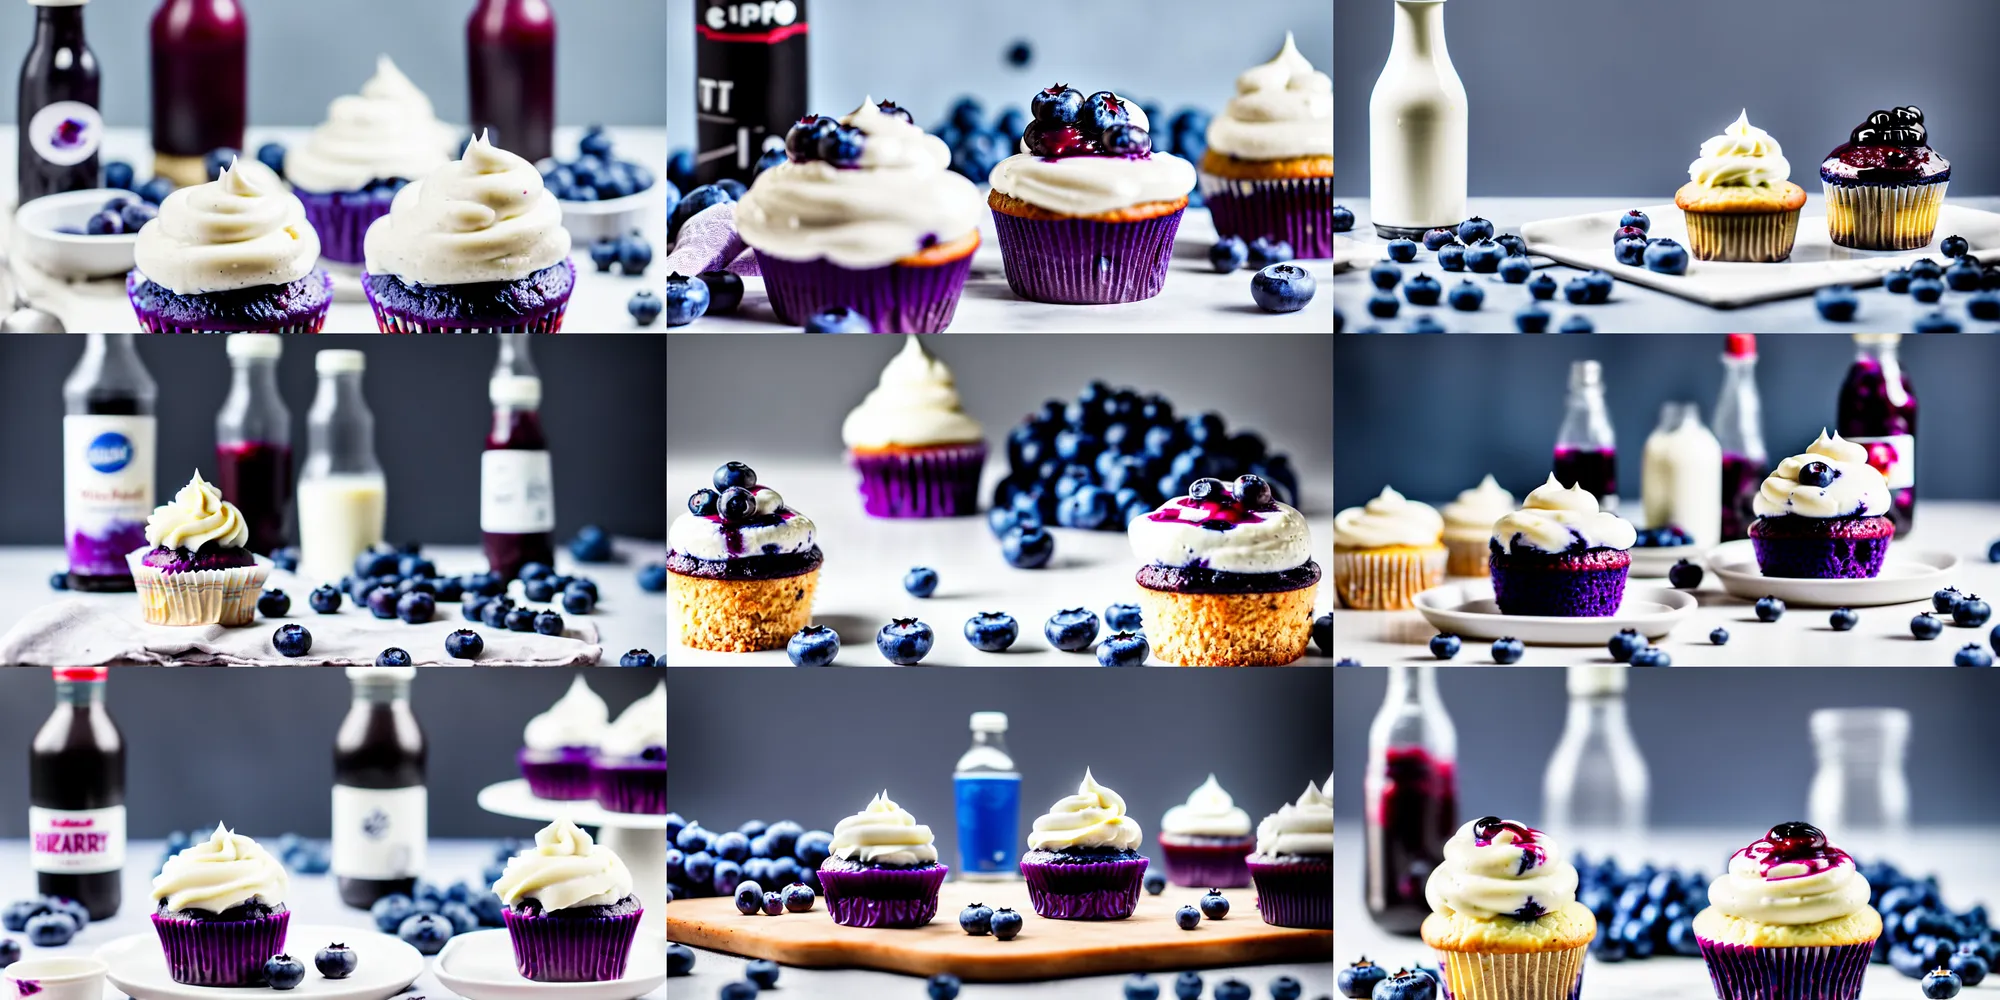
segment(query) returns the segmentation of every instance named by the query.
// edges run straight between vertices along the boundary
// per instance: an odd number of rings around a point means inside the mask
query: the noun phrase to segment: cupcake
[[[1833,150],[1820,166],[1831,240],[1840,245],[1863,250],[1905,250],[1923,248],[1932,240],[1950,179],[1950,163],[1928,145],[1923,112],[1914,106],[1872,112],[1867,121],[1852,130],[1849,141]]]
[[[151,919],[161,943],[172,980],[185,985],[212,987],[265,987],[265,961],[283,952],[290,913],[284,901],[290,884],[286,867],[250,838],[236,835],[219,824],[212,836],[169,857],[152,883],[151,897],[156,907]]]
[[[430,101],[385,55],[380,55],[373,75],[356,94],[337,97],[329,106],[326,121],[315,128],[305,140],[287,152],[282,166],[323,242],[322,253],[328,259],[356,266],[364,261],[364,238],[371,224],[389,212],[393,198],[402,187],[448,162],[459,135],[437,119]]]
[[[594,843],[590,835],[567,818],[560,818],[536,833],[535,844],[510,858],[492,889],[502,904],[501,915],[512,944],[517,970],[522,977],[537,982],[607,982],[623,978],[643,911],[626,864],[607,847]]]
[[[548,710],[532,718],[523,732],[524,747],[517,753],[517,763],[531,791],[537,798],[553,800],[589,800],[595,796],[591,763],[609,722],[608,707],[578,674],[565,694]]]
[[[1690,181],[1677,191],[1675,205],[1683,211],[1694,257],[1705,261],[1778,262],[1789,256],[1795,241],[1799,216],[1807,196],[1802,188],[1788,180],[1790,167],[1779,144],[1768,133],[1749,124],[1746,111],[1720,135],[1703,142],[1699,158],[1689,166]]]
[[[1169,882],[1186,887],[1235,888],[1251,884],[1245,859],[1257,846],[1250,819],[1210,773],[1206,781],[1192,792],[1185,803],[1169,808],[1162,818],[1158,840],[1163,852]]]
[[[1726,871],[1708,889],[1709,905],[1694,916],[1693,931],[1719,1000],[1856,1000],[1874,947],[1883,927],[1879,913],[1870,905],[1870,886],[1848,854],[1828,844],[1825,834],[1808,823],[1780,823],[1759,840],[1731,855]]]
[[[1021,152],[1003,160],[991,170],[989,199],[1009,285],[1017,296],[1034,301],[1071,304],[1133,302],[1159,295],[1167,275],[1176,232],[1195,182],[1195,168],[1185,160],[1153,149],[1149,121],[1140,106],[1106,90],[1088,97],[1059,83],[1034,96],[1032,120],[1020,141]]]
[[[1284,238],[1301,258],[1332,257],[1333,93],[1331,77],[1316,70],[1297,49],[1290,31],[1274,59],[1246,71],[1236,79],[1236,95],[1207,130],[1207,150],[1200,163],[1200,187],[1218,233],[1250,241],[1260,237]]]
[[[1139,824],[1127,815],[1124,800],[1114,791],[1095,782],[1088,768],[1076,794],[1064,797],[1034,821],[1026,842],[1029,848],[1019,862],[1035,913],[1045,918],[1071,920],[1120,920],[1134,913],[1149,860],[1137,850],[1143,835]]]
[[[1426,885],[1426,899],[1433,912],[1422,921],[1421,937],[1439,956],[1445,995],[1470,1000],[1573,1000],[1579,993],[1587,948],[1597,931],[1594,913],[1576,900],[1579,874],[1549,835],[1518,822],[1487,816],[1465,824],[1443,847],[1444,861],[1432,871]]]
[[[150,624],[244,626],[252,622],[261,590],[272,569],[271,562],[248,551],[248,527],[237,507],[223,499],[219,490],[202,479],[198,470],[172,501],[158,507],[147,519],[145,534],[150,548],[136,549],[125,556],[135,582],[145,620]]]
[[[1599,508],[1596,496],[1579,487],[1563,487],[1553,476],[1529,494],[1521,510],[1504,515],[1490,530],[1489,569],[1499,610],[1508,615],[1571,617],[1609,617],[1621,606],[1631,560],[1629,551],[1638,537],[1631,523]]]
[[[979,243],[979,195],[971,180],[950,171],[951,152],[944,142],[915,126],[909,112],[888,101],[875,105],[871,98],[843,119],[812,115],[793,126],[786,138],[787,161],[762,172],[737,204],[734,216],[740,237],[754,250],[772,307],[781,321],[795,327],[828,308],[847,307],[866,316],[877,333],[936,333],[949,327]]]
[[[1337,596],[1349,608],[1372,610],[1400,610],[1410,608],[1415,595],[1443,582],[1448,552],[1442,541],[1443,519],[1431,506],[1408,500],[1392,488],[1387,486],[1363,507],[1343,509],[1334,520],[1334,584]]]
[[[663,680],[646,696],[628,706],[606,730],[588,766],[592,792],[599,805],[612,812],[638,814],[665,814],[667,776],[666,739],[667,694]]]
[[[844,420],[841,433],[851,462],[861,476],[860,489],[865,511],[874,517],[895,518],[966,516],[977,512],[979,482],[986,451],[981,425],[963,412],[950,369],[927,353],[919,339],[911,336],[882,372],[878,384]]]
[[[1331,774],[1324,789],[1310,782],[1296,803],[1285,804],[1259,822],[1254,852],[1245,859],[1256,890],[1258,911],[1265,922],[1274,926],[1330,930],[1332,881],[1331,872],[1332,834]]]
[[[1824,429],[1805,453],[1788,457],[1764,480],[1752,504],[1756,518],[1748,529],[1761,572],[1768,577],[1834,579],[1873,578],[1878,574],[1895,531],[1886,515],[1892,501],[1885,477],[1868,463],[1867,449],[1836,434],[1829,439]]]
[[[142,329],[150,333],[256,332],[273,333],[318,333],[332,302],[332,278],[317,266],[322,245],[298,198],[286,191],[283,182],[260,162],[238,160],[225,169],[216,181],[176,190],[162,202],[158,216],[141,228],[134,249],[135,267],[127,276],[126,291]]]
[[[912,814],[898,806],[884,791],[875,796],[861,812],[843,819],[835,827],[829,855],[817,870],[830,917],[839,925],[857,927],[912,928],[927,925],[936,915],[939,891],[949,867],[939,862],[931,828],[916,823]]]
[[[1145,562],[1136,574],[1143,618],[1154,655],[1163,663],[1186,666],[1262,666],[1290,664],[1304,654],[1309,638],[1315,588],[1323,574],[1311,555],[1309,528],[1301,512],[1277,500],[1270,484],[1260,477],[1246,474],[1229,485],[1208,477],[1189,485],[1189,495],[1165,501],[1157,510],[1130,520],[1126,531],[1134,553]]]
[[[1490,474],[1484,477],[1477,487],[1459,492],[1457,499],[1442,508],[1443,538],[1447,551],[1446,573],[1456,576],[1484,577],[1489,574],[1488,554],[1493,525],[1517,506],[1513,495],[1499,486]]]
[[[757,483],[755,472],[741,462],[731,462],[716,470],[713,489],[698,490],[688,498],[688,513],[677,518],[669,529],[666,565],[671,611],[679,623],[680,642],[692,648],[732,653],[784,648],[792,635],[809,623],[822,557],[812,520],[787,506],[778,491]]]
[[[363,287],[383,333],[559,333],[575,279],[570,235],[563,225],[561,206],[531,164],[514,153],[492,146],[483,134],[470,142],[462,156],[398,191],[389,212],[367,228]]]

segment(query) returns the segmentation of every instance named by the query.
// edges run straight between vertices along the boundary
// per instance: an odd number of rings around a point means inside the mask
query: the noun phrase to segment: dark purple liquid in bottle
[[[289,446],[262,442],[242,442],[217,445],[218,485],[225,499],[239,507],[249,531],[251,552],[268,554],[288,543],[287,522],[294,491],[292,453]]]
[[[491,129],[490,142],[534,162],[552,155],[555,120],[555,78],[556,22],[548,0],[480,0],[467,26],[467,39],[473,133]]]
[[[247,26],[238,0],[165,0],[154,14],[150,26],[151,59],[152,135],[155,153],[197,159],[218,148],[242,149],[246,121]]]
[[[1399,934],[1415,934],[1430,911],[1424,889],[1431,871],[1443,861],[1443,845],[1453,835],[1456,825],[1455,765],[1418,748],[1388,749],[1383,784],[1378,799],[1368,804],[1373,813],[1366,829],[1366,902],[1372,918],[1384,930]]]
[[[551,530],[519,533],[482,531],[482,541],[491,571],[509,580],[516,578],[523,566],[531,561],[554,566],[553,536]],[[494,423],[487,440],[486,450],[547,452],[548,444],[536,411],[511,407],[502,407],[495,410]]]
[[[57,668],[59,683],[69,672],[78,677],[94,677],[94,681],[77,680],[70,683],[94,683],[100,687],[99,698],[59,698],[56,709],[32,739],[29,766],[31,805],[63,814],[123,807],[125,788],[125,750],[121,735],[102,701],[103,668]],[[92,921],[113,917],[120,906],[122,869],[85,873],[43,871],[36,874],[37,892],[75,900],[87,907]],[[105,854],[103,842],[86,842],[103,823],[59,816],[52,830],[35,830],[35,836],[57,838],[53,843],[40,845],[58,855],[74,858]],[[123,822],[119,820],[116,852],[122,862]]]
[[[50,194],[98,187],[100,176],[99,148],[104,130],[100,112],[100,77],[98,61],[85,40],[83,6],[36,7],[36,23],[32,46],[24,61],[19,80],[17,113],[19,202],[24,203]]]
[[[1609,449],[1581,449],[1558,447],[1554,453],[1553,473],[1558,482],[1565,486],[1581,488],[1595,495],[1600,502],[1617,495],[1616,466],[1616,452]]]
[[[1724,540],[1735,540],[1747,538],[1749,525],[1755,520],[1754,501],[1768,472],[1768,462],[1726,452],[1723,457],[1722,476],[1722,528]]]
[[[1912,471],[1915,454],[1902,453],[1913,448],[1917,420],[1917,400],[1907,374],[1898,370],[1898,392],[1892,392],[1883,365],[1874,358],[1862,357],[1853,362],[1841,389],[1838,405],[1838,434],[1867,448],[1869,464],[1891,479],[1891,508],[1887,515],[1895,527],[1895,537],[1903,537],[1913,524],[1915,497],[1914,484],[1897,487],[1894,470],[1899,466]]]
[[[401,789],[425,784],[427,751],[424,734],[406,699],[391,701],[356,701],[338,731],[334,756],[335,784],[364,789]],[[345,905],[366,910],[385,895],[413,893],[416,877],[380,879],[343,876],[338,877],[338,891]]]

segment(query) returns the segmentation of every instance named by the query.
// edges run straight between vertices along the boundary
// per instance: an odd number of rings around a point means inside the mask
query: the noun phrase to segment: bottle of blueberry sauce
[[[366,909],[388,894],[411,894],[427,860],[427,740],[410,704],[410,689],[418,671],[413,667],[352,667],[346,671],[352,687],[352,703],[336,735],[332,800],[331,872],[337,878],[340,897],[347,906]]]
[[[958,760],[954,773],[960,878],[969,881],[997,881],[1011,879],[1017,876],[1021,777],[1004,743],[1008,720],[1004,712],[984,711],[971,714],[972,745]]]
[[[135,351],[134,334],[88,333],[83,356],[63,384],[64,515],[68,589],[95,592],[133,591],[135,586],[125,554],[146,545],[145,524],[154,508],[157,385]]]
[[[496,375],[489,382],[489,397],[493,407],[492,421],[482,457],[480,517],[483,547],[492,572],[508,580],[514,579],[529,562],[554,565],[553,531],[555,526],[552,467],[548,443],[539,416],[543,384],[537,377],[526,375]]]
[[[121,902],[121,881],[126,849],[125,749],[121,733],[106,708],[105,693],[108,671],[106,667],[55,667],[55,710],[32,739],[29,764],[31,862],[39,894],[75,900],[86,908],[93,921],[115,916]]]

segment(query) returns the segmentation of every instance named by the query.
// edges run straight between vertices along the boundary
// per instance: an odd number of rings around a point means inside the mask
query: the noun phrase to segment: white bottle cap
[[[1008,727],[1008,718],[1004,712],[992,711],[973,712],[970,717],[970,727],[975,732],[1005,732]]]
[[[1595,665],[1571,666],[1567,668],[1567,691],[1570,696],[1598,696],[1623,694],[1627,686],[1627,665]]]
[[[227,336],[225,343],[226,354],[231,358],[275,359],[280,357],[282,352],[282,341],[280,335],[263,333],[238,333]]]
[[[364,372],[366,365],[365,356],[360,350],[328,349],[317,352],[315,360],[316,371],[321,375]]]
[[[541,382],[538,377],[518,375],[498,375],[489,380],[489,398],[491,403],[497,406],[507,406],[527,408],[539,408],[542,394]]]

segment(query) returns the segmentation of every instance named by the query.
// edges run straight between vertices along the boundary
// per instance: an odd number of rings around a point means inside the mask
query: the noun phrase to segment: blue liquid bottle
[[[1005,747],[1004,736],[1008,722],[1005,712],[974,712],[970,719],[973,740],[970,749],[957,761],[954,778],[959,856],[958,877],[975,881],[999,881],[1018,877],[1020,802],[1020,775]]]

